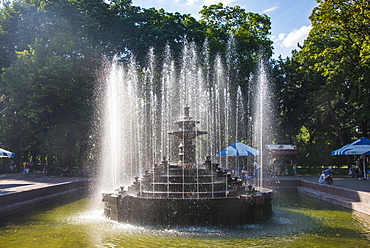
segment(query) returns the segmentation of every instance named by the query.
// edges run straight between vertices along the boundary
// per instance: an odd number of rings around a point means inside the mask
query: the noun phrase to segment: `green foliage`
[[[312,24],[312,29],[301,50],[295,53],[291,59],[277,61],[274,67],[275,83],[277,88],[276,95],[279,99],[280,107],[281,124],[286,135],[298,134],[297,140],[301,153],[299,160],[301,164],[313,164],[317,165],[333,163],[349,163],[343,159],[329,156],[331,151],[350,142],[355,138],[368,135],[370,85],[369,80],[369,44],[370,16],[368,0],[351,1],[331,0],[320,0],[318,7],[314,9],[310,17]]]
[[[6,135],[10,141],[15,140],[19,142],[14,148],[20,155],[20,151],[29,151],[35,154],[44,154],[50,157],[55,156],[65,160],[68,165],[71,161],[71,155],[87,137],[87,128],[90,124],[90,117],[92,113],[92,107],[91,103],[93,91],[94,69],[100,63],[94,59],[96,51],[85,47],[92,43],[83,37],[87,36],[84,31],[73,16],[64,17],[63,16],[47,10],[60,8],[64,10],[72,7],[68,2],[62,2],[54,1],[55,5],[48,5],[41,3],[32,5],[24,3],[14,3],[14,9],[5,9],[11,13],[17,8],[17,15],[9,15],[16,27],[24,25],[27,32],[18,32],[18,28],[9,27],[5,32],[13,34],[12,46],[17,57],[13,59],[11,65],[2,72],[2,88],[5,95],[4,108],[2,122],[4,136]],[[16,48],[25,48],[20,51]]]
[[[210,56],[220,55],[227,63],[227,75],[234,89],[241,85],[243,93],[247,92],[250,74],[255,70],[256,62],[260,54],[270,59],[273,44],[269,38],[271,23],[267,15],[248,12],[238,6],[230,7],[218,4],[203,7],[200,12],[202,18],[198,21],[188,14],[169,13],[162,9],[144,9],[132,5],[132,0],[49,0],[21,0],[4,3],[0,11],[0,103],[1,123],[0,143],[12,149],[18,154],[23,153],[27,156],[57,157],[62,165],[82,164],[88,147],[88,136],[93,108],[94,83],[103,60],[117,55],[124,61],[134,55],[139,65],[145,66],[148,51],[151,47],[160,63],[165,45],[170,45],[174,58],[180,58],[184,42],[193,41],[200,47],[207,41]],[[276,141],[299,144],[301,164],[345,163],[329,156],[330,152],[360,136],[367,136],[370,107],[370,12],[368,0],[345,1],[339,0],[318,0],[319,5],[311,14],[312,29],[300,52],[295,51],[292,58],[275,60],[271,62],[272,80],[280,133],[276,134]],[[230,48],[234,49],[233,55],[226,53]]]
[[[314,10],[310,18],[311,19],[313,28],[299,56],[299,60],[305,67],[306,72],[311,70],[321,74],[325,79],[325,90],[331,92],[330,96],[336,103],[345,102],[354,112],[356,124],[370,121],[368,114],[370,107],[369,103],[370,97],[370,69],[369,44],[370,16],[369,3],[367,0],[353,1],[337,1],[320,1],[320,5]],[[364,130],[363,136],[367,136],[367,131]]]
[[[210,43],[210,54],[221,54],[226,57],[225,51],[230,35],[235,38],[238,57],[227,58],[232,61],[233,78],[236,84],[247,86],[249,75],[254,68],[258,53],[263,51],[268,58],[271,54],[271,42],[268,38],[271,23],[267,16],[246,12],[238,6],[226,7],[220,5],[205,6],[202,11],[203,18],[199,22],[190,15],[166,12],[162,9],[143,9],[133,5],[131,0],[112,0],[108,1],[98,0],[20,0],[5,3],[0,10],[0,93],[1,129],[0,142],[19,154],[24,154],[24,159],[35,158],[55,158],[60,162],[59,166],[81,165],[88,147],[89,133],[93,108],[93,97],[96,75],[105,58],[111,58],[116,55],[124,61],[134,55],[138,64],[145,65],[147,53],[150,47],[161,61],[164,46],[169,44],[175,58],[180,57],[184,42],[193,41],[201,47],[207,38]]]
[[[256,68],[256,63],[259,57],[262,53],[268,59],[272,53],[272,43],[268,36],[270,33],[271,24],[270,19],[266,14],[261,15],[255,13],[247,12],[239,6],[231,7],[224,7],[222,3],[216,5],[204,6],[200,12],[201,14],[201,19],[200,23],[206,27],[205,32],[208,39],[211,55],[220,54],[227,56],[225,53],[230,37],[234,37],[236,42],[235,49],[237,57],[233,59],[237,61],[233,65],[234,75],[237,71],[239,74],[234,82],[237,85],[242,85],[246,91],[249,76]]]

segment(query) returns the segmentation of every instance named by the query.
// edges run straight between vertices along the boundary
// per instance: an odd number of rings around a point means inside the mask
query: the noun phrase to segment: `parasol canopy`
[[[260,152],[257,150],[239,141],[237,141],[231,145],[223,150],[217,153],[216,155],[217,157],[234,156],[256,156],[260,155]]]
[[[331,152],[331,155],[370,155],[370,139],[363,137],[361,137],[361,138],[336,150]],[[363,170],[364,178],[366,178],[366,168],[365,159],[363,159]]]
[[[1,148],[0,149],[0,157],[10,157],[8,158],[12,157],[15,157],[15,154],[14,153]]]
[[[359,139],[336,150],[331,152],[331,155],[370,155],[370,139],[363,137]]]

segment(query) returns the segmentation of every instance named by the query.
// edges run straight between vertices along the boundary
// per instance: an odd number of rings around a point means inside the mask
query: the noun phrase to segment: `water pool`
[[[0,229],[0,247],[137,247],[352,247],[370,247],[370,216],[351,211],[304,196],[284,193],[275,195],[272,218],[263,222],[240,226],[234,229],[203,227],[171,228],[139,227],[115,222],[105,219],[103,215],[102,206],[96,206],[91,199],[83,199],[60,206],[49,206],[44,209],[40,209],[1,220]]]

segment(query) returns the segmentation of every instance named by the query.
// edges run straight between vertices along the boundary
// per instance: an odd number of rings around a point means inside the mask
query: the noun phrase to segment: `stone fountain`
[[[198,136],[207,134],[207,132],[197,130],[196,126],[199,122],[190,117],[189,107],[184,107],[184,118],[174,123],[178,125],[178,130],[168,132],[169,135],[174,135],[179,139],[178,154],[178,162],[174,163],[168,162],[165,156],[159,164],[155,164],[150,171],[146,171],[142,177],[136,177],[133,183],[126,188],[122,186],[112,193],[103,193],[104,211],[106,217],[116,221],[138,225],[171,226],[235,226],[253,222],[270,217],[272,213],[271,205],[272,197],[272,191],[260,187],[257,191],[252,185],[245,185],[240,178],[232,176],[227,170],[219,168],[218,164],[211,161],[208,156],[202,165],[196,164],[195,155],[196,147],[193,142]]]

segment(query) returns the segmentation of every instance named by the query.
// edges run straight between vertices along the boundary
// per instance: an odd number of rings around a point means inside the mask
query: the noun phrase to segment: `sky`
[[[269,38],[273,41],[274,53],[273,57],[277,58],[281,55],[282,58],[291,57],[291,50],[299,50],[298,43],[302,45],[308,34],[311,28],[310,21],[308,18],[312,12],[313,8],[317,6],[316,0],[215,0],[132,0],[132,5],[141,7],[146,9],[153,7],[157,9],[163,8],[167,12],[178,12],[182,14],[191,14],[194,18],[199,19],[200,16],[198,12],[203,8],[201,6],[222,3],[226,6],[234,6],[238,5],[247,11],[262,14],[267,14],[271,20],[271,35]]]

